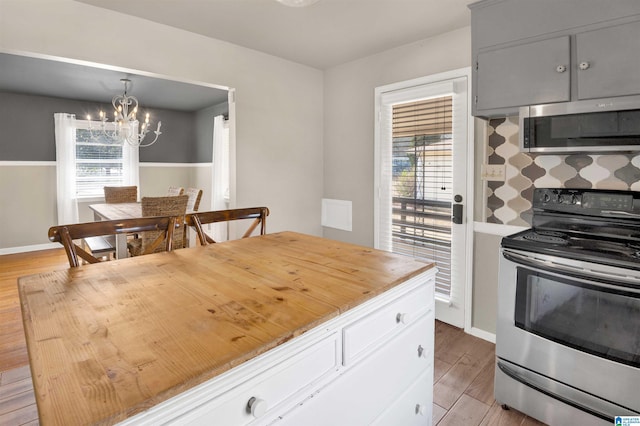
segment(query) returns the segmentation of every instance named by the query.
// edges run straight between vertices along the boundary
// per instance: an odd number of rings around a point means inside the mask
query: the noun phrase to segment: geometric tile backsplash
[[[505,182],[487,181],[486,221],[492,223],[526,226],[531,225],[531,201],[534,188],[590,188],[640,191],[640,153],[548,155],[523,153],[518,149],[518,116],[492,119],[488,123],[488,131],[487,164],[505,164]]]

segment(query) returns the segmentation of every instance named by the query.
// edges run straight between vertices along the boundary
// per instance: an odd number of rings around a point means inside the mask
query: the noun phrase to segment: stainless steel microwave
[[[519,120],[520,128],[520,149],[527,152],[538,153],[606,152],[623,151],[640,151],[640,96],[627,96],[615,98],[601,99],[521,107]]]

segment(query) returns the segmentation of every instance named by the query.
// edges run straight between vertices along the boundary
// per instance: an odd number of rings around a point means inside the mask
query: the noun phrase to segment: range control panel
[[[603,216],[617,216],[625,217],[629,214],[640,214],[640,192],[590,189],[560,189],[538,188],[534,190],[533,203],[533,208],[537,210],[550,211],[558,211],[570,213]]]

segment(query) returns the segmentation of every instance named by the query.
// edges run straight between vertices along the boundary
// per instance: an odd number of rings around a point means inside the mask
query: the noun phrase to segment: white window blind
[[[435,262],[439,270],[436,279],[436,292],[447,300],[451,294],[451,212],[453,168],[451,158],[452,150],[453,102],[454,83],[449,80],[420,87],[381,93],[379,130],[381,144],[378,155],[379,186],[377,247],[431,262]]]
[[[438,271],[436,279],[436,292],[449,296],[451,284],[451,211],[452,189],[452,95],[431,99],[394,105],[392,119],[392,251],[437,263]]]
[[[116,186],[137,185],[137,179],[133,178],[132,168],[137,169],[137,152],[131,153],[136,148],[128,146],[127,142],[116,141],[105,135],[100,136],[100,130],[94,130],[93,134],[89,129],[89,121],[83,120],[76,120],[76,134],[75,143],[76,161],[75,165],[76,171],[76,189],[78,198],[102,197],[104,195],[103,186]],[[101,122],[92,122],[93,129],[100,129]],[[129,158],[132,154],[136,156],[134,164],[131,164],[131,158]]]

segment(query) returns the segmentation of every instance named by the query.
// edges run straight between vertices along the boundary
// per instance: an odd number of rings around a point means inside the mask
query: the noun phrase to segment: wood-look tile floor
[[[535,426],[541,423],[514,410],[504,410],[493,400],[493,384],[495,349],[493,344],[467,334],[455,327],[436,321],[435,341],[433,426],[476,426],[480,425],[521,426]],[[17,277],[57,269],[66,268],[68,264],[63,250],[50,250],[22,254],[0,256],[0,426],[39,425],[23,332],[17,288]]]
[[[513,409],[503,410],[493,397],[495,364],[495,345],[491,343],[467,334],[459,329],[436,320],[435,337],[433,426],[444,426],[491,426],[495,425],[506,426],[526,426],[542,425],[544,424]]]

